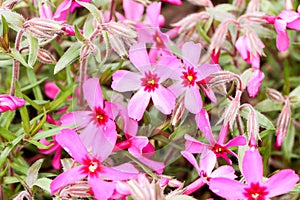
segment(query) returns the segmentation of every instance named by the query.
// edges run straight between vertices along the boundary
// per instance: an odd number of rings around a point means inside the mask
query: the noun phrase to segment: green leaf
[[[1,169],[3,165],[7,158],[9,154],[15,147],[24,137],[24,133],[23,135],[21,135],[12,141],[10,145],[6,147],[2,152],[1,150],[0,159],[0,167]]]
[[[76,85],[74,85],[70,86],[66,91],[62,91],[64,92],[59,94],[62,94],[58,96],[55,100],[51,102],[48,108],[48,111],[52,111],[54,110],[63,104],[71,94],[73,94],[74,91],[76,87]]]
[[[258,103],[255,107],[255,109],[259,111],[259,112],[263,112],[280,111],[282,109],[282,105],[280,103],[276,103],[276,102],[270,100],[270,99],[266,99]]]
[[[30,123],[28,111],[26,106],[24,106],[20,108],[19,109],[22,121],[22,125],[24,129],[24,132],[28,134],[29,134],[30,128]],[[16,95],[17,97],[21,97],[22,99],[22,93],[19,86],[17,82],[15,82]]]
[[[59,126],[55,128],[50,129],[50,130],[38,132],[38,133],[31,138],[34,140],[41,140],[39,139],[50,137],[57,134],[63,129],[71,128],[75,128],[75,125],[70,125],[72,126]]]
[[[8,26],[7,21],[3,15],[1,16],[2,20],[2,33],[4,41],[7,46],[8,49],[9,47],[9,30]]]
[[[26,70],[28,78],[31,83],[35,83],[38,82],[36,76],[36,75],[33,69],[31,69],[27,68]],[[33,91],[35,99],[38,100],[43,100],[43,96],[40,88],[39,85],[35,85],[37,86],[33,87]]]
[[[78,29],[77,25],[74,25],[75,33],[75,35],[77,39],[78,40],[82,42],[85,42],[86,40],[86,38],[81,34],[79,29]]]
[[[67,66],[71,64],[73,62],[79,57],[80,51],[82,44],[78,42],[72,44],[68,49],[62,56],[58,61],[55,66],[54,70],[54,74],[56,74]]]
[[[91,14],[95,17],[98,22],[103,22],[103,18],[100,13],[99,9],[92,4],[91,3],[87,3],[80,1],[76,0],[76,2],[84,7],[88,10],[89,10]]]
[[[16,137],[13,133],[6,129],[0,126],[0,136],[9,141],[14,140]]]
[[[6,19],[9,26],[10,27],[13,29],[18,32],[19,30],[23,28],[23,24],[25,21],[24,17],[21,15],[17,13],[10,10],[5,10],[1,9],[0,14],[1,15]]]
[[[52,181],[51,179],[47,178],[41,178],[37,180],[34,184],[36,186],[37,186],[41,188],[49,193],[50,193],[50,185]]]
[[[295,132],[295,127],[291,124],[285,137],[282,144],[283,153],[283,157],[289,162],[290,162],[292,153],[293,153],[293,149],[295,140],[295,136],[296,130]]]
[[[275,128],[272,122],[265,116],[259,112],[255,110],[255,113],[257,117],[257,120],[260,126],[266,129],[275,129]],[[244,107],[241,111],[240,109],[240,113],[243,118],[247,119],[249,112],[249,110],[245,108]]]
[[[22,53],[20,53],[16,50],[15,49],[11,49],[10,56],[11,54],[11,57],[17,60],[24,66],[28,68],[31,68],[32,70],[32,66],[28,65],[28,64],[25,60],[21,54]]]
[[[29,44],[29,49],[28,64],[29,66],[33,66],[35,63],[37,59],[38,50],[39,48],[38,43],[38,39],[32,36],[32,34],[28,34]]]
[[[35,163],[34,162],[28,170],[27,176],[25,180],[25,181],[30,188],[32,188],[33,185],[37,182],[38,174],[39,171],[41,167],[44,160],[45,159],[41,159],[37,160]]]
[[[48,149],[53,146],[51,145],[47,146],[35,140],[31,139],[23,139],[26,141],[36,146],[37,148],[42,149]]]

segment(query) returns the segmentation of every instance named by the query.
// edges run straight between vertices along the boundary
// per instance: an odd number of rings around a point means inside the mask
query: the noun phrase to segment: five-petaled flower
[[[288,169],[282,170],[275,174],[265,181],[263,181],[263,170],[262,159],[258,150],[253,147],[245,152],[242,164],[242,172],[247,182],[244,184],[238,181],[226,178],[215,178],[211,179],[209,187],[212,191],[220,196],[230,200],[244,199],[251,200],[264,200],[289,192],[295,186],[299,179],[299,176],[292,170]]]
[[[70,129],[63,129],[56,137],[56,141],[72,156],[75,161],[81,164],[70,169],[66,171],[59,175],[52,181],[50,186],[51,194],[54,194],[66,186],[79,180],[83,179],[87,177],[88,183],[91,187],[94,195],[98,199],[104,200],[109,198],[113,193],[115,186],[111,181],[126,180],[136,178],[139,172],[129,163],[122,164],[118,166],[112,167],[105,166],[103,163],[108,157],[111,153],[114,147],[116,139],[116,134],[114,137],[108,138],[102,135],[103,134],[98,134],[96,138],[92,138],[97,142],[93,143],[93,152],[88,151],[88,149],[83,143],[78,134],[74,131]]]

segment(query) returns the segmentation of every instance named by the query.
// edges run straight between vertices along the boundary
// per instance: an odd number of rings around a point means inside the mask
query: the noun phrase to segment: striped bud
[[[37,58],[41,63],[48,64],[55,64],[57,62],[55,58],[54,58],[50,52],[44,49],[39,49],[38,51]]]
[[[288,98],[286,98],[285,101],[285,103],[281,113],[280,114],[277,122],[277,126],[276,137],[277,135],[276,141],[276,145],[280,147],[281,146],[285,136],[286,136],[287,132],[288,131],[291,119],[291,113],[290,102]]]
[[[285,101],[283,96],[282,96],[280,92],[276,91],[276,90],[271,88],[267,88],[266,93],[269,99],[275,102],[279,103],[283,103]]]

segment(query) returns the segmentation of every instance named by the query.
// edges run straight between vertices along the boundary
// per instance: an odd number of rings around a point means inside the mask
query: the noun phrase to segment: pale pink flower
[[[287,50],[289,46],[290,42],[290,40],[287,33],[287,28],[295,30],[300,30],[300,16],[299,12],[297,12],[290,10],[284,10],[277,16],[266,16],[265,18],[268,23],[274,24],[275,29],[277,33],[276,42],[277,49],[282,52]]]
[[[220,70],[220,66],[216,64],[206,64],[198,65],[202,48],[200,44],[195,44],[192,42],[186,42],[182,47],[182,53],[183,67],[180,62],[178,63],[174,62],[172,66],[170,65],[175,73],[172,78],[178,81],[169,87],[169,88],[177,97],[183,94],[184,96],[184,102],[185,108],[194,114],[199,113],[202,107],[202,101],[201,96],[199,91],[199,87],[198,83],[205,80],[209,75]]]
[[[70,169],[66,171],[59,175],[52,181],[50,186],[51,194],[54,194],[69,184],[73,183],[76,181],[81,180],[87,177],[88,183],[91,187],[93,193],[97,199],[105,200],[109,198],[113,193],[115,187],[114,183],[108,181],[129,180],[127,179],[137,178],[138,172],[131,164],[127,163],[118,166],[112,167],[106,167],[103,163],[106,159],[111,153],[115,144],[116,139],[116,135],[109,138],[105,137],[101,134],[99,134],[94,137],[95,143],[93,143],[92,152],[88,151],[88,148],[85,146],[77,133],[69,129],[63,129],[56,137],[57,142],[72,156],[75,161],[81,164]]]
[[[265,181],[263,181],[263,168],[262,159],[258,150],[256,149],[251,149],[246,151],[243,159],[242,166],[242,172],[247,182],[244,184],[238,181],[226,178],[213,178],[210,182],[209,187],[212,191],[220,196],[230,200],[245,199],[251,200],[253,199],[260,200],[269,199],[276,196],[286,193],[293,189],[300,177],[292,170],[288,169],[279,171]]]
[[[129,59],[133,64],[139,71],[138,73],[124,70],[119,70],[113,74],[112,90],[113,89],[119,92],[138,91],[133,95],[128,104],[128,111],[129,117],[137,120],[141,119],[151,99],[152,99],[154,106],[164,114],[171,114],[172,110],[175,105],[175,97],[171,91],[160,84],[170,77],[171,71],[165,66],[160,66],[160,61],[158,61],[157,65],[151,65],[148,54],[146,50],[145,44],[139,43],[140,44],[133,45],[129,52]]]
[[[15,110],[20,107],[24,106],[26,102],[25,101],[24,99],[9,95],[5,94],[1,94],[0,97],[0,113],[3,112],[5,112],[9,110],[11,111]]]
[[[108,102],[104,100],[98,78],[89,78],[83,85],[83,95],[89,106],[90,110],[82,111],[77,111],[71,112],[66,114],[61,117],[62,125],[76,125],[76,129],[83,129],[80,135],[81,138],[86,147],[90,147],[94,146],[93,144],[97,142],[94,138],[98,137],[97,135],[105,134],[104,135],[109,138],[112,137],[114,138],[117,133],[116,128],[115,122],[113,121],[116,116],[117,111],[114,111],[114,105],[112,102]]]
[[[235,171],[231,166],[227,166],[225,165],[220,167],[213,171],[214,168],[216,164],[217,160],[216,155],[211,151],[209,150],[202,153],[200,159],[199,164],[197,164],[197,162],[195,158],[190,152],[186,151],[182,151],[181,154],[193,165],[197,172],[199,176],[199,178],[185,188],[184,194],[190,194],[194,192],[203,186],[203,185],[207,184],[209,185],[210,180],[213,178],[221,177],[231,179],[235,179],[236,177],[234,173]]]
[[[199,141],[187,134],[184,136],[186,140],[185,145],[185,151],[187,151],[191,153],[201,153],[210,150],[215,153],[216,157],[221,157],[226,160],[227,163],[231,164],[233,162],[228,158],[228,154],[230,154],[236,157],[238,156],[232,151],[228,148],[235,146],[243,146],[247,144],[246,138],[243,136],[239,136],[234,138],[230,140],[225,144],[224,145],[228,131],[228,125],[222,127],[217,142],[215,139],[212,132],[207,112],[203,109],[196,116],[196,121],[197,125],[207,140],[208,140],[209,144],[206,144]]]

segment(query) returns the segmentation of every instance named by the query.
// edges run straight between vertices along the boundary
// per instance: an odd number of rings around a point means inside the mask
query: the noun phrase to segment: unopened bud
[[[68,197],[81,198],[87,198],[92,197],[92,194],[90,192],[91,189],[87,181],[78,181],[73,184],[69,186],[66,187],[59,192],[58,196],[63,199]]]
[[[14,8],[13,7],[18,3],[18,0],[11,0],[3,2],[2,6],[0,7],[5,8],[10,10]]]
[[[247,10],[246,12],[249,13],[254,12],[258,12],[259,10],[260,0],[251,0],[248,5]]]
[[[210,81],[208,83],[211,88],[216,87],[220,85],[223,85],[231,81],[236,80],[237,82],[237,88],[242,91],[242,82],[240,76],[231,72],[227,71],[219,71],[214,73],[209,76]]]
[[[23,24],[24,29],[29,32],[34,36],[38,38],[47,39],[52,39],[54,36],[64,34],[62,22],[58,22],[50,19],[40,18],[34,18],[27,21]]]
[[[28,200],[32,200],[33,199],[31,195],[26,191],[23,191],[19,193],[13,200],[23,200],[24,198]]]
[[[212,0],[187,0],[192,4],[193,4],[197,6],[212,7],[213,7],[213,5],[211,1]]]
[[[228,32],[228,25],[229,21],[225,21],[221,23],[216,30],[213,36],[212,35],[211,43],[209,47],[209,52],[213,52],[213,49],[216,52],[218,52],[221,48],[222,47],[224,42],[225,42],[226,36]]]
[[[55,58],[54,58],[50,52],[44,49],[39,49],[38,51],[37,58],[41,63],[48,64],[55,64],[57,62]]]
[[[9,110],[11,111],[16,110],[16,109],[25,105],[25,100],[21,98],[20,98],[5,94],[1,94],[3,95],[0,95],[0,113],[3,112],[5,112]]]
[[[288,10],[293,10],[293,0],[285,0],[285,9]]]
[[[247,130],[248,134],[249,146],[252,146],[257,147],[257,140],[260,139],[259,132],[259,125],[258,123],[256,114],[254,108],[249,104],[244,104],[240,107],[246,107],[250,110],[249,111],[247,122]]]
[[[291,112],[290,103],[288,98],[286,98],[285,101],[285,103],[281,113],[280,114],[277,122],[277,126],[276,137],[277,135],[276,141],[276,145],[280,147],[286,135],[289,128],[290,123],[291,119]]]
[[[233,124],[235,120],[238,113],[238,111],[240,107],[240,102],[242,91],[238,90],[236,92],[235,98],[233,99],[232,100],[228,106],[225,110],[222,117],[221,117],[220,121],[224,119],[224,122],[223,122],[226,127],[227,124],[232,131],[233,127]]]
[[[87,42],[81,47],[80,56],[80,60],[87,59],[87,57],[92,53],[93,55],[96,51],[96,47],[97,48],[93,43],[88,41],[89,42]]]
[[[185,17],[179,21],[171,25],[174,27],[180,27],[179,30],[180,33],[184,31],[187,31],[191,29],[197,25],[197,23],[198,23],[204,20],[208,20],[210,17],[209,13],[205,11],[201,11],[203,12],[195,13],[191,14]]]
[[[173,111],[171,119],[171,124],[174,126],[179,122],[184,113],[185,109],[184,103],[184,99],[180,99],[182,100],[178,101]]]
[[[283,103],[285,101],[283,97],[280,92],[276,91],[275,89],[267,88],[266,93],[269,99],[275,102],[279,103]]]

